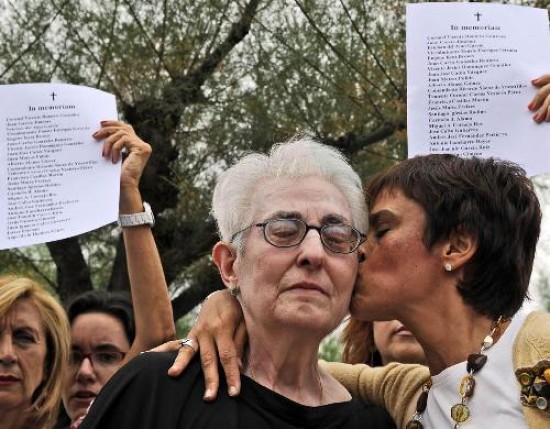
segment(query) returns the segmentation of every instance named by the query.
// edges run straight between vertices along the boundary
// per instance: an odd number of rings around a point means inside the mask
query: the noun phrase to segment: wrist
[[[120,212],[118,223],[121,228],[141,226],[142,225],[147,225],[153,227],[155,223],[155,219],[150,205],[146,202],[142,202],[141,207],[137,210],[133,211],[130,213]]]
[[[121,186],[120,190],[119,201],[119,214],[129,214],[141,212],[143,211],[143,202],[141,194],[138,187],[131,186],[125,187]]]

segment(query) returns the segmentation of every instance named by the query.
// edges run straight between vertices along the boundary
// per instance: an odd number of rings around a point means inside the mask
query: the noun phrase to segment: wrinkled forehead
[[[344,195],[336,186],[325,179],[317,176],[309,176],[297,178],[265,178],[259,181],[254,189],[251,201],[252,205],[251,212],[255,220],[261,220],[287,213],[307,221],[320,221],[328,217],[335,218],[347,223],[352,223],[351,209],[349,203]]]
[[[33,300],[25,297],[17,299],[0,317],[0,332],[8,328],[12,329],[17,328],[22,328],[24,327],[31,328],[39,332],[44,332],[44,325],[42,321],[42,318]]]

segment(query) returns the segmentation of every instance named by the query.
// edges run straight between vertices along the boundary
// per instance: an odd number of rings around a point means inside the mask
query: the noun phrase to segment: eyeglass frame
[[[333,253],[342,254],[350,254],[356,251],[363,242],[367,239],[367,235],[353,227],[345,223],[331,224],[326,224],[319,226],[310,225],[303,220],[298,218],[271,218],[259,223],[254,223],[245,228],[242,229],[232,235],[230,242],[233,242],[238,235],[247,230],[253,227],[261,227],[265,241],[269,244],[277,248],[289,248],[297,246],[301,244],[311,229],[316,230],[319,234],[323,247]],[[265,227],[268,224],[277,221],[296,221],[301,223],[306,226],[305,232],[300,240],[296,243],[289,245],[279,245],[272,242],[267,238]],[[339,252],[332,249],[324,242],[322,231],[325,229],[336,225],[343,225],[349,228],[358,235],[358,240],[354,248],[348,252]]]
[[[123,352],[119,350],[97,350],[87,353],[77,349],[70,350],[69,361],[69,368],[73,370],[77,369],[81,366],[85,359],[89,360],[94,370],[102,369],[106,369],[114,367],[120,364],[124,359],[128,352]],[[99,363],[94,356],[102,353],[111,354],[117,354],[120,358],[116,363],[106,365]],[[78,362],[74,362],[73,356],[75,353],[80,355]]]

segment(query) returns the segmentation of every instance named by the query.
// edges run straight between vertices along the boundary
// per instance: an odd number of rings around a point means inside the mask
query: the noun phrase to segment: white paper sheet
[[[519,6],[484,3],[422,3],[407,5],[408,156],[432,153],[448,153],[464,156],[494,157],[511,160],[521,165],[530,176],[550,171],[550,125],[538,125],[531,119],[532,113],[526,108],[536,91],[530,84],[531,79],[550,72],[550,36],[547,10]]]
[[[17,247],[57,240],[84,233],[115,221],[118,215],[120,164],[115,165],[101,156],[102,144],[91,137],[100,126],[100,120],[117,119],[116,101],[113,95],[92,88],[63,84],[37,84],[0,85],[0,249]]]

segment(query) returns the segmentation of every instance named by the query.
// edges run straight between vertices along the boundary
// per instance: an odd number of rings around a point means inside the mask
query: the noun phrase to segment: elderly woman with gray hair
[[[273,427],[280,428],[360,428],[370,421],[370,428],[393,426],[386,415],[358,404],[336,380],[318,366],[317,354],[320,341],[338,325],[348,310],[358,267],[357,249],[364,239],[366,225],[365,206],[360,179],[340,153],[324,145],[308,140],[300,140],[274,146],[269,155],[249,154],[219,177],[214,193],[212,213],[217,222],[221,239],[214,247],[212,255],[224,282],[241,304],[248,329],[249,341],[244,360],[241,395],[235,398],[224,392],[210,405],[203,400],[204,384],[200,362],[197,358],[180,378],[175,379],[164,376],[176,357],[174,353],[146,353],[133,360],[114,376],[98,396],[81,428],[225,428]]]

